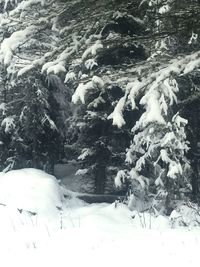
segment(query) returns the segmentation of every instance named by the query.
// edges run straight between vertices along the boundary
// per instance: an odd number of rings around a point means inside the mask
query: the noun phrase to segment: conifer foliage
[[[25,1],[0,1],[0,30],[1,44],[0,51],[1,73],[0,77],[1,89],[0,93],[1,125],[0,133],[2,150],[0,161],[3,168],[30,166],[44,168],[48,163],[52,166],[63,157],[64,147],[67,160],[74,160],[81,166],[77,174],[93,178],[96,193],[104,193],[109,183],[113,183],[114,177],[116,186],[126,191],[130,207],[134,207],[139,200],[158,211],[169,212],[173,206],[175,201],[191,190],[191,186],[198,185],[198,176],[191,184],[190,177],[191,167],[195,169],[192,156],[199,137],[195,128],[198,123],[194,122],[188,111],[188,98],[192,95],[195,100],[199,98],[199,68],[200,64],[199,39],[200,30],[199,23],[199,0],[184,1],[172,0],[99,1],[95,0],[77,1],[23,0]],[[193,145],[191,135],[195,141]],[[191,85],[194,89],[191,93]]]

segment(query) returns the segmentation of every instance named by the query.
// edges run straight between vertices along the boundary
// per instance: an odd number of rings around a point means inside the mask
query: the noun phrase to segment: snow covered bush
[[[170,218],[171,224],[173,228],[181,226],[184,227],[190,227],[199,226],[200,224],[200,210],[198,205],[190,202],[186,203],[183,203],[179,204],[177,208],[171,212]]]

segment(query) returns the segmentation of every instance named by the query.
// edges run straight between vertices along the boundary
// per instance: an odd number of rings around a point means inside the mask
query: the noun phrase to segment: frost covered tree
[[[189,149],[185,130],[188,123],[182,116],[182,109],[179,113],[179,98],[181,94],[180,77],[185,77],[197,69],[199,65],[198,56],[198,16],[190,19],[191,15],[197,15],[198,3],[192,0],[186,11],[177,1],[143,1],[133,8],[129,7],[125,12],[114,12],[100,31],[100,37],[96,36],[97,41],[84,52],[81,60],[89,70],[82,83],[78,85],[73,96],[73,101],[87,104],[87,112],[89,113],[88,103],[95,91],[108,91],[109,86],[120,88],[123,92],[113,104],[113,109],[108,115],[109,109],[103,112],[105,118],[112,121],[122,132],[127,118],[127,109],[131,115],[133,128],[130,132],[133,137],[131,145],[127,152],[126,161],[129,169],[120,170],[116,177],[116,186],[121,186],[123,182],[130,183],[132,197],[130,202],[134,203],[134,197],[148,201],[149,195],[154,194],[154,198],[163,201],[167,211],[171,209],[174,198],[181,198],[182,193],[190,188],[190,182],[187,175],[189,162],[186,156]],[[89,76],[98,74],[104,82],[99,84],[95,83],[95,77],[87,78]],[[96,94],[95,99],[97,105],[104,100]],[[124,10],[128,7],[124,4]]]
[[[41,69],[44,63],[56,53],[56,43],[58,40],[56,32],[55,19],[58,13],[62,11],[63,3],[54,4],[50,1],[30,1],[17,2],[7,1],[2,1],[0,5],[0,30],[1,44],[0,51],[1,73],[1,89],[0,93],[1,103],[1,144],[2,148],[1,165],[1,169],[5,171],[13,168],[30,167],[42,168],[52,173],[54,163],[59,161],[61,157],[63,148],[65,121],[69,109],[67,106],[68,93],[61,79],[54,75],[58,72],[62,72],[63,68],[61,65],[49,72],[47,76],[41,73]]]
[[[2,147],[1,168],[7,170],[12,168],[33,167],[44,169],[49,172],[53,172],[53,164],[58,160],[62,153],[63,140],[59,123],[63,121],[58,116],[57,112],[60,108],[60,102],[59,104],[45,83],[42,79],[40,74],[35,73],[35,75],[30,76],[25,79],[20,78],[12,88],[8,91],[6,101],[2,103],[1,120],[1,135]],[[38,79],[35,77],[39,76]]]
[[[144,34],[145,28],[141,20],[127,14],[118,11],[110,13],[107,19],[94,26],[98,34],[90,36],[86,43],[87,45],[83,51],[79,60],[79,67],[75,66],[71,66],[71,70],[66,75],[65,82],[70,86],[74,86],[75,90],[71,100],[75,104],[82,104],[82,110],[78,116],[79,134],[77,142],[82,149],[81,154],[77,157],[80,161],[81,167],[77,174],[93,177],[95,190],[96,193],[102,193],[106,192],[106,185],[109,181],[113,185],[113,177],[124,164],[125,158],[125,151],[129,144],[130,140],[130,130],[134,123],[135,119],[131,120],[131,113],[128,106],[125,111],[125,119],[120,115],[118,119],[112,124],[112,118],[117,116],[117,111],[111,114],[116,103],[119,101],[118,107],[119,111],[124,102],[124,86],[129,77],[124,77],[116,82],[116,78],[120,69],[126,70],[128,64],[132,64],[147,58],[145,49],[142,45],[136,44],[131,44],[132,35],[137,34]],[[108,7],[104,4],[104,10]],[[94,42],[89,41],[92,37]],[[126,126],[121,128],[126,122]],[[78,86],[75,81],[78,80]],[[79,78],[80,73],[83,75]],[[130,75],[126,72],[126,76]],[[126,37],[124,40],[123,35]]]
[[[43,157],[55,163],[61,152],[55,153],[58,143],[62,149],[64,138],[66,157],[77,161],[80,165],[79,174],[92,177],[97,193],[103,193],[105,189],[105,181],[116,176],[116,186],[125,186],[129,196],[130,207],[134,206],[138,199],[151,204],[154,209],[160,210],[164,207],[166,212],[170,211],[176,198],[182,198],[185,191],[190,190],[189,165],[194,170],[197,165],[192,159],[197,151],[195,149],[199,139],[198,130],[198,119],[194,119],[190,109],[190,103],[198,115],[198,110],[199,84],[199,0],[184,1],[171,0],[99,1],[94,0],[84,1],[49,1],[24,0],[20,2],[0,1],[0,28],[1,46],[0,50],[1,72],[1,131],[2,161],[2,165],[8,158],[12,160],[15,154],[24,155],[26,150],[33,157],[35,151],[41,163]],[[198,176],[192,183],[194,192],[198,181]],[[193,101],[188,101],[192,97]]]
[[[112,125],[111,120],[108,120],[109,113],[112,111],[113,104],[122,96],[123,92],[121,88],[106,84],[103,80],[96,76],[93,76],[90,91],[84,98],[83,108],[77,118],[77,127],[79,132],[76,144],[81,150],[78,159],[80,167],[76,174],[93,177],[94,183],[94,192],[100,194],[107,192],[113,188],[113,177],[124,164],[125,158],[125,150],[128,146],[130,141],[130,125],[128,125],[122,129],[118,129],[117,127]],[[73,101],[78,104],[78,100],[83,92],[79,85],[72,98]],[[87,83],[91,85],[91,82]]]
[[[113,32],[112,23],[106,26],[106,20],[113,18],[117,27],[116,36],[122,34],[128,30],[123,26],[128,24],[129,30],[131,24],[140,25],[141,31],[143,31],[142,23],[131,17],[129,19],[124,13],[122,21],[117,12],[113,17],[113,9],[116,11],[122,7],[125,3],[119,3],[115,6],[113,1],[109,1],[101,3],[94,1],[90,6],[90,1],[74,1],[65,3],[61,1],[41,1],[29,0],[19,2],[5,1],[1,1],[1,17],[0,24],[1,28],[0,33],[1,39],[0,58],[2,66],[2,100],[2,107],[5,107],[10,101],[7,96],[16,98],[16,106],[11,101],[13,110],[6,121],[10,123],[9,125],[18,125],[23,128],[28,129],[26,132],[32,131],[33,139],[38,140],[36,134],[44,130],[40,125],[45,125],[51,133],[52,129],[59,135],[60,131],[64,124],[59,128],[57,119],[62,119],[64,122],[69,113],[62,116],[64,112],[62,108],[60,117],[59,113],[56,119],[52,108],[53,104],[50,99],[52,95],[47,85],[43,86],[41,81],[46,79],[48,83],[52,76],[56,76],[59,81],[59,90],[64,88],[69,99],[70,94],[80,85],[91,79],[95,73],[95,69],[98,64],[101,64],[106,72],[107,54],[111,54],[109,61],[116,60],[122,55],[123,62],[131,53],[131,49],[141,52],[141,58],[145,56],[142,48],[138,48],[129,44],[128,55],[121,42],[116,48],[118,55],[115,57],[115,48],[112,48],[110,53],[109,49],[102,53],[103,47],[102,38],[107,40],[106,36]],[[24,95],[29,94],[26,90],[26,86],[22,87],[21,81],[25,81],[28,76],[34,84],[38,84],[36,89],[33,85],[34,90],[38,89],[40,93],[36,92],[31,95],[37,103],[40,111],[42,110],[34,121],[37,121],[34,128],[35,132],[25,124],[28,122],[24,120],[21,126],[19,123],[20,116],[13,115],[15,108],[19,109],[19,114],[26,114],[26,104],[23,99]],[[74,113],[72,116],[67,118],[67,126],[70,133],[71,128],[68,122],[74,122]],[[53,93],[53,97],[58,106],[62,101],[62,97],[58,99]],[[45,150],[44,155],[46,151],[44,138],[39,142]],[[102,77],[103,73],[99,74],[96,68],[96,76]],[[29,101],[30,109],[35,109],[33,104]],[[105,17],[102,17],[102,12],[107,9]],[[5,125],[5,117],[2,117],[3,125]],[[13,145],[18,151],[17,153],[25,153],[18,149]],[[51,141],[56,143],[52,134]],[[4,128],[2,128],[2,134],[5,134]],[[39,93],[41,101],[37,101],[39,96]],[[135,32],[131,30],[131,35]],[[68,86],[64,86],[64,81]],[[6,88],[10,87],[9,92]],[[33,152],[35,149],[29,149]],[[81,12],[77,11],[81,8]],[[8,120],[11,116],[12,120]]]
[[[94,102],[94,95],[91,101],[91,95],[97,91],[107,91],[111,85],[121,89],[123,93],[113,104],[113,110],[108,115],[109,109],[103,112],[106,119],[111,120],[122,132],[126,123],[128,110],[132,120],[133,128],[129,133],[133,136],[130,148],[127,152],[126,161],[128,167],[119,171],[116,177],[116,185],[120,186],[124,183],[130,184],[130,206],[134,206],[137,197],[148,203],[153,195],[154,203],[153,207],[159,211],[164,205],[166,213],[170,211],[176,198],[182,198],[185,191],[190,190],[191,182],[188,176],[189,168],[188,154],[189,146],[186,135],[188,120],[183,117],[184,112],[180,107],[182,89],[181,80],[198,70],[199,64],[198,13],[195,12],[199,7],[197,1],[191,1],[186,10],[176,1],[143,1],[134,9],[129,8],[126,12],[114,12],[100,30],[100,35],[94,36],[95,42],[86,49],[82,55],[81,61],[86,67],[83,79],[78,85],[72,99],[75,103],[79,101],[88,106],[86,111],[91,117],[90,101]],[[96,93],[95,97],[96,105],[105,101]],[[68,73],[67,78],[74,77],[74,73]],[[101,78],[102,83],[96,81],[97,75]],[[89,150],[84,150],[82,154],[86,155]],[[123,4],[124,9],[129,5]],[[194,18],[190,19],[192,14]]]
[[[156,40],[152,42],[151,53],[146,66],[142,66],[132,84],[127,84],[126,97],[126,105],[131,104],[133,110],[136,108],[144,110],[132,130],[134,136],[130,148],[127,152],[127,156],[126,160],[129,168],[119,172],[116,178],[116,183],[119,187],[127,178],[130,182],[130,206],[134,207],[137,203],[137,199],[142,199],[144,203],[150,201],[153,208],[157,210],[164,208],[167,213],[173,208],[174,200],[183,198],[183,193],[191,188],[191,183],[188,173],[189,164],[188,157],[189,145],[186,134],[188,121],[182,117],[180,113],[184,114],[188,111],[181,109],[179,110],[182,91],[181,80],[198,72],[199,62],[199,37],[198,16],[196,12],[199,8],[198,1],[191,1],[193,5],[188,5],[186,11],[175,1],[142,1],[146,3],[146,21],[152,21],[153,28],[149,27],[152,36],[156,36]],[[193,181],[192,184],[194,192],[198,183]],[[185,34],[184,44],[180,44],[182,35]],[[178,27],[173,31],[175,25]],[[191,14],[195,17],[191,19]],[[153,201],[149,200],[153,197]]]

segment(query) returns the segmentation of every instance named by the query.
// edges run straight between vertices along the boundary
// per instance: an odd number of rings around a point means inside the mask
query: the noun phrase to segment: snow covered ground
[[[119,203],[116,208],[115,204],[93,204],[89,205],[79,200],[75,197],[64,199],[61,189],[54,178],[40,171],[32,169],[23,169],[25,170],[14,171],[0,175],[0,266],[74,266],[72,267],[85,266],[89,267],[96,266],[180,266],[199,266],[200,232],[200,228],[181,228],[171,229],[170,219],[162,216],[154,217],[147,214],[141,214],[130,212],[125,205]]]

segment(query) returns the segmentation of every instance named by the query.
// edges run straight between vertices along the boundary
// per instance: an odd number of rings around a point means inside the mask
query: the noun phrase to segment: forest
[[[2,0],[0,5],[0,170],[5,173],[25,168],[41,169],[50,174],[54,174],[54,165],[72,163],[77,167],[76,174],[81,178],[91,194],[111,194],[123,196],[121,200],[131,209],[143,205],[142,209],[168,215],[175,209],[179,201],[191,201],[198,204],[200,200],[200,78],[200,0],[68,0]]]

